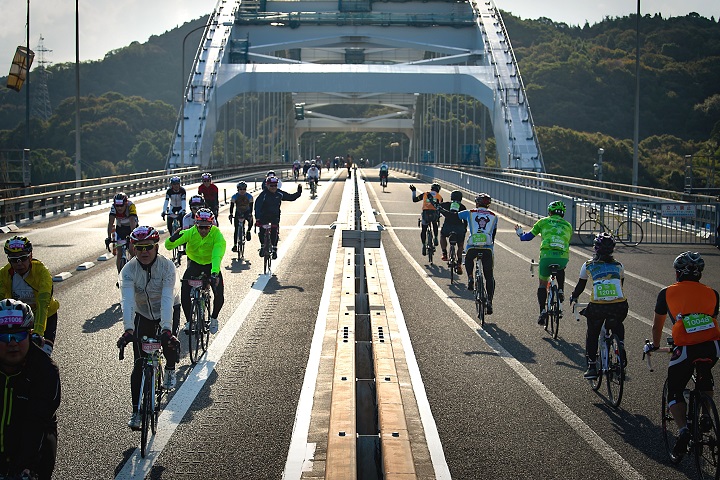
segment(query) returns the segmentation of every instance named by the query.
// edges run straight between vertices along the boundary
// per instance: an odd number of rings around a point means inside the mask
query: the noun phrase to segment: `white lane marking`
[[[385,279],[395,314],[396,320],[404,351],[413,389],[417,404],[436,479],[440,480],[451,479],[451,476],[437,428],[424,385],[405,320],[390,270],[384,247],[381,241],[380,254],[384,265]],[[373,189],[365,189],[372,193],[376,203],[381,210],[381,214],[387,219],[380,203],[377,195]],[[395,243],[399,245],[399,240],[394,232],[390,232]],[[426,272],[422,272],[420,276],[426,276]],[[406,258],[410,255],[405,251]],[[369,206],[369,197],[366,198]]]
[[[290,480],[300,479],[306,462],[310,460],[307,456],[308,451],[312,450],[307,443],[310,425],[314,396],[322,351],[322,345],[327,324],[327,319],[332,291],[334,273],[338,247],[342,232],[341,228],[335,228],[333,240],[324,281],[323,291],[318,310],[308,361],[297,408],[290,445],[282,478]],[[343,193],[337,220],[338,224],[344,221],[352,199],[353,182],[346,182]]]
[[[272,275],[260,274],[249,292],[210,345],[206,354],[201,358],[160,415],[156,435],[149,437],[145,460],[141,457],[140,448],[136,449],[115,478],[119,480],[142,478],[147,476],[207,380],[259,297]],[[282,244],[278,252],[278,259],[272,263],[278,265],[291,245],[296,244],[295,239],[319,202],[313,202]]]
[[[418,264],[401,243],[394,231],[388,231],[400,252],[433,292],[478,336],[529,386],[579,435],[624,478],[631,479],[643,479],[644,477],[637,471],[619,454],[553,393],[519,361],[506,350],[490,335],[486,332],[460,307],[454,302],[448,299],[447,295],[433,280],[427,273],[424,268]],[[378,201],[377,205],[382,215],[386,217],[381,205]],[[528,258],[519,254],[523,258]]]

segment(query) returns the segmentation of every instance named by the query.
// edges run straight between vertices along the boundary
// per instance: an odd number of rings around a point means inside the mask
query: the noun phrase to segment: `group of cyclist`
[[[700,282],[705,263],[699,253],[686,251],[676,257],[673,263],[677,282],[661,290],[657,297],[652,328],[652,341],[643,350],[649,354],[658,348],[666,318],[671,317],[673,345],[667,376],[668,406],[678,428],[678,438],[673,450],[676,458],[683,456],[692,437],[686,418],[687,407],[683,392],[693,373],[697,371],[697,387],[711,396],[714,384],[711,370],[720,356],[720,328],[717,320],[720,304],[720,296],[717,291]],[[423,202],[421,228],[422,255],[426,254],[426,236],[434,234],[433,243],[437,245],[439,213],[446,217],[441,232],[443,260],[448,260],[445,239],[452,235],[461,244],[469,227],[470,233],[465,248],[465,265],[468,277],[468,289],[473,290],[473,266],[476,255],[483,251],[483,273],[486,279],[488,303],[487,314],[492,314],[492,299],[494,294],[493,249],[498,218],[488,209],[492,198],[483,192],[475,197],[475,208],[467,209],[462,204],[462,192],[456,190],[451,193],[450,202],[443,202],[439,184],[433,183],[428,192],[417,195],[415,186],[411,185],[413,202]],[[624,291],[624,265],[613,257],[616,241],[610,233],[600,233],[594,240],[594,256],[582,263],[577,284],[570,297],[570,304],[576,303],[589,283],[591,287],[589,304],[581,313],[587,320],[585,348],[587,368],[582,377],[591,380],[598,378],[597,357],[598,337],[603,324],[609,318],[606,326],[619,338],[623,367],[627,367],[627,355],[624,347],[625,333],[624,322],[630,309]],[[565,269],[569,259],[569,245],[573,232],[571,224],[564,219],[566,208],[562,201],[553,201],[548,206],[548,215],[535,223],[530,231],[525,233],[519,224],[514,226],[520,241],[530,241],[537,236],[541,236],[537,298],[540,312],[538,323],[543,325],[546,315],[547,287],[551,272],[551,265],[556,265],[559,301],[564,302]],[[462,275],[460,250],[457,260],[457,273]]]

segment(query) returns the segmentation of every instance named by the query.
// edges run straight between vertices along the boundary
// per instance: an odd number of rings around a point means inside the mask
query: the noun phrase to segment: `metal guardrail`
[[[117,192],[124,192],[130,197],[168,189],[169,178],[176,175],[180,177],[183,184],[199,182],[202,172],[196,166],[167,172],[163,170],[116,177],[106,177],[81,181],[79,187],[76,182],[63,182],[26,188],[30,193],[0,199],[0,226],[27,220],[31,221],[38,217],[43,218],[50,214],[57,214],[109,202]],[[214,180],[220,180],[255,171],[260,167],[265,171],[272,169],[289,168],[287,164],[271,165],[248,164],[241,167],[235,166],[211,170]]]

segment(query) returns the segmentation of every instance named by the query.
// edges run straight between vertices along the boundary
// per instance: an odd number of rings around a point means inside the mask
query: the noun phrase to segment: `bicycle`
[[[271,274],[272,256],[274,252],[274,248],[272,245],[271,236],[271,232],[272,228],[277,228],[279,227],[274,225],[268,224],[264,224],[259,226],[264,230],[263,235],[262,246],[260,252],[264,260],[264,274]]]
[[[481,248],[474,260],[474,290],[473,290],[477,314],[482,326],[484,326],[485,315],[487,311],[487,301],[488,303],[487,293],[484,284],[484,277],[482,271],[482,257],[485,253]]]
[[[457,242],[455,233],[452,231],[448,237],[449,248],[448,265],[448,269],[450,270],[451,284],[453,283],[454,279],[455,270],[457,266],[456,248]]]
[[[293,168],[293,173],[294,181],[297,183],[299,176],[299,169],[297,168]]]
[[[433,257],[435,250],[435,246],[433,241],[432,228],[432,222],[430,222],[427,229],[426,233],[425,248],[426,256],[427,254],[429,264],[433,266]],[[418,222],[418,227],[421,227],[421,220],[419,217]]]
[[[170,234],[171,235],[182,228],[181,219],[178,213],[174,213],[168,212],[167,214],[173,219]],[[181,266],[182,251],[179,246],[172,249],[172,260],[177,267]]]
[[[606,378],[606,384],[609,402],[612,407],[618,408],[622,399],[625,377],[625,356],[624,347],[615,333],[611,333],[615,319],[611,318],[606,318],[603,323],[599,334],[598,345],[598,350],[596,358],[598,365],[598,377],[595,379],[587,379],[593,391],[598,391],[602,384],[603,376]],[[579,309],[587,307],[588,303],[575,303],[573,306],[573,313],[577,321],[580,321],[580,316],[585,311]]]
[[[550,277],[547,286],[547,294],[544,323],[544,330],[549,332],[554,339],[558,339],[559,321],[562,316],[562,309],[558,293],[559,289],[557,281],[557,273],[562,270],[558,264],[552,264],[548,266],[550,273]],[[532,259],[530,267],[531,275],[534,277],[534,266],[540,265]]]
[[[200,357],[206,352],[209,345],[211,296],[210,280],[203,273],[199,277],[186,279],[191,288],[190,292],[191,304],[191,315],[189,321],[189,329],[185,332],[188,336],[189,352],[191,363],[195,364]]]
[[[128,239],[117,239],[108,243],[113,244],[112,253],[120,256],[120,269],[122,269],[132,257],[128,245]]]
[[[162,399],[165,392],[162,382],[164,369],[163,365],[161,341],[157,338],[143,336],[141,340],[141,350],[148,355],[137,360],[146,363],[142,369],[141,386],[138,402],[138,406],[141,416],[141,455],[143,459],[146,455],[148,435],[150,431],[155,436]],[[124,360],[124,349],[120,349],[119,359]]]
[[[708,395],[698,387],[699,375],[697,371],[698,363],[711,362],[710,358],[698,358],[693,361],[694,371],[691,378],[693,382],[693,388],[683,390],[687,407],[687,426],[691,433],[691,439],[687,447],[687,453],[693,455],[700,478],[716,479],[720,478],[720,419],[716,405],[712,397]],[[677,441],[676,427],[673,416],[668,407],[668,387],[666,378],[663,388],[661,411],[661,419],[664,441],[669,458],[673,464],[678,464],[684,455],[675,455],[674,448]],[[669,347],[660,348],[656,351],[672,352],[674,345],[671,336],[668,340]],[[643,352],[643,360],[647,356],[648,368],[653,371],[650,352]],[[645,344],[651,343],[646,339]]]
[[[309,179],[308,181],[310,189],[310,195],[312,199],[316,199],[317,185],[317,181],[314,179]]]
[[[380,177],[380,182],[383,189],[383,193],[385,193],[388,181],[388,177],[387,175],[383,175],[381,176]]]
[[[640,223],[634,220],[622,220],[622,215],[627,209],[621,206],[613,208],[616,213],[611,215],[618,223],[617,228],[613,229],[603,222],[598,219],[598,212],[597,208],[591,208],[587,210],[587,215],[589,219],[585,220],[577,229],[578,236],[583,244],[588,246],[593,245],[594,240],[597,235],[605,232],[610,234],[618,241],[627,246],[638,246],[642,241],[644,237],[644,232]]]
[[[245,226],[246,222],[245,218],[241,218],[236,228],[238,228],[238,234],[236,244],[237,256],[237,260],[239,261],[244,258],[244,251],[246,240],[246,230]],[[230,221],[238,221],[237,217],[233,217]]]

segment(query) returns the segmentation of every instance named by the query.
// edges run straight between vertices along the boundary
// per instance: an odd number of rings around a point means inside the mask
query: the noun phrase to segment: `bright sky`
[[[45,56],[51,63],[75,62],[75,3],[80,5],[80,61],[102,59],[108,51],[124,47],[135,41],[143,43],[152,35],[159,35],[184,23],[210,13],[216,5],[216,0],[75,0],[28,0],[30,4],[30,47],[35,51],[41,34],[46,48],[53,51]],[[591,24],[601,21],[605,16],[616,17],[636,13],[637,2],[630,0],[494,0],[497,6],[524,19],[543,17],[573,25],[583,25],[587,19]],[[0,0],[0,9],[3,13],[4,24],[0,32],[0,66],[6,63],[8,71],[16,46],[26,44],[26,31],[27,1],[17,0]],[[720,19],[720,0],[644,0],[641,4],[641,14],[661,13],[664,17],[683,16],[690,12],[696,12],[708,18]],[[0,75],[5,75],[4,69],[0,67]]]

